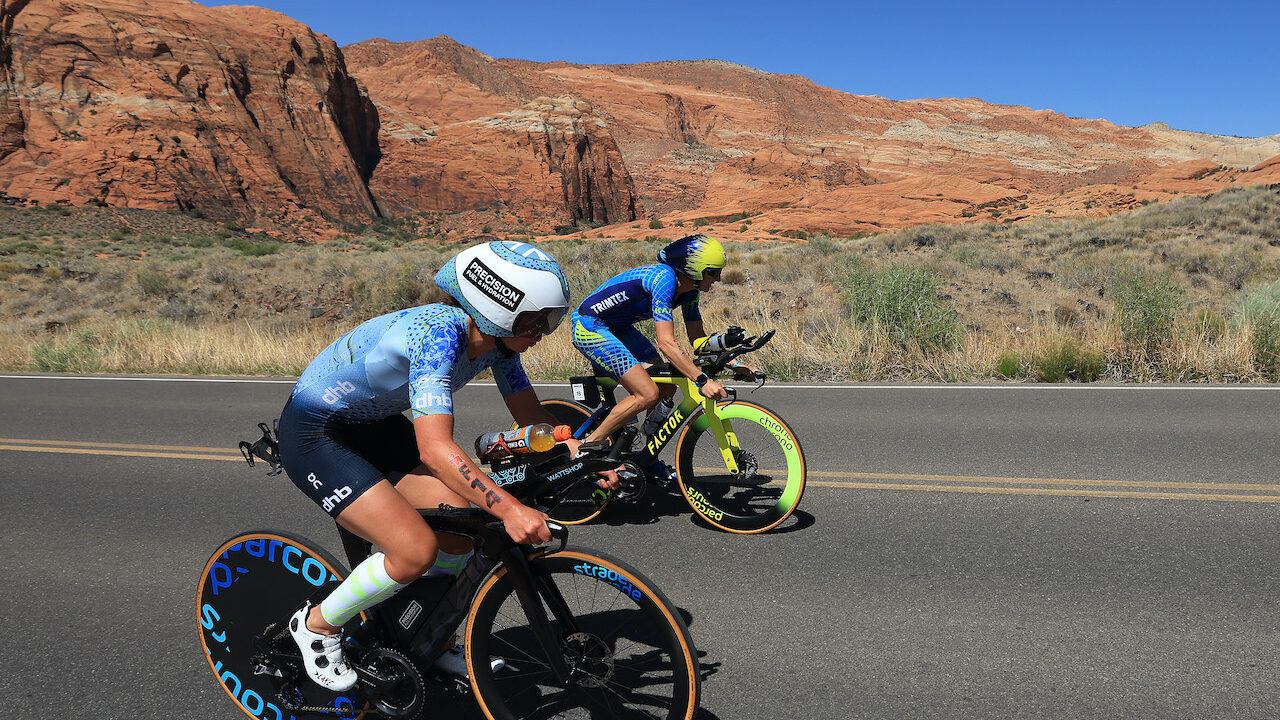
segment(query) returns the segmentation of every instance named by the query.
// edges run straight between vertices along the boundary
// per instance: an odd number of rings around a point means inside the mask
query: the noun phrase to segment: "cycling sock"
[[[457,576],[473,553],[469,551],[463,554],[455,554],[438,551],[435,562],[423,577],[433,577],[446,575]]]
[[[378,552],[365,559],[352,572],[320,605],[322,615],[327,623],[340,627],[360,612],[390,597],[405,586],[393,580],[386,571],[384,553]]]

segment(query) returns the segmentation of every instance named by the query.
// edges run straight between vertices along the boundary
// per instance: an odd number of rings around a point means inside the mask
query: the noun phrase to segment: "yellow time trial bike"
[[[561,524],[582,524],[599,516],[612,501],[633,501],[644,492],[649,481],[667,484],[667,490],[678,490],[699,517],[719,529],[740,534],[761,533],[778,527],[792,515],[800,501],[806,484],[806,462],[797,434],[777,413],[758,403],[738,398],[735,389],[727,386],[730,396],[717,402],[703,396],[694,383],[666,363],[655,363],[646,369],[656,383],[676,386],[678,402],[664,422],[640,438],[641,442],[622,454],[626,489],[612,493],[586,483],[577,485],[549,514]],[[617,381],[597,370],[593,375],[570,378],[573,399],[545,399],[542,404],[559,422],[573,428],[575,437],[586,437],[614,408]],[[694,362],[712,379],[725,372],[735,358],[760,349],[774,337],[774,330],[750,338],[736,326],[726,333],[724,347],[717,352],[695,352]],[[676,445],[675,478],[651,477],[646,471],[673,440]],[[759,387],[767,378],[762,371],[751,375]]]

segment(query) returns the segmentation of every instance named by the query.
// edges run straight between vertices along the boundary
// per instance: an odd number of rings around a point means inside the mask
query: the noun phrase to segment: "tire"
[[[564,499],[549,511],[549,515],[553,520],[566,525],[578,525],[587,523],[599,516],[607,506],[613,494],[600,488],[591,482],[583,481],[570,488]],[[583,405],[574,401],[558,399],[548,399],[541,402],[542,406],[549,411],[559,424],[567,425],[576,430],[592,415],[591,411]]]
[[[778,526],[789,518],[799,503],[806,483],[806,463],[800,444],[793,430],[776,414],[759,404],[743,400],[717,402],[717,414],[731,424],[739,446],[739,474],[727,473],[724,458],[709,427],[704,408],[700,408],[686,423],[677,443],[677,477],[681,492],[697,514],[714,526],[730,532],[742,534],[762,533]]]
[[[505,566],[481,585],[467,621],[466,657],[472,688],[481,710],[489,720],[523,720],[527,718],[663,718],[667,720],[691,720],[697,711],[700,693],[700,674],[696,651],[681,615],[646,577],[619,561],[593,551],[571,549],[530,560],[534,577],[552,582],[564,597],[578,628],[572,635],[549,613],[553,634],[560,638],[566,660],[574,671],[565,685],[555,679],[527,621]],[[507,666],[495,672],[490,669],[489,656],[502,656]]]
[[[251,657],[259,651],[258,638],[270,623],[283,622],[309,598],[321,598],[340,583],[345,573],[341,563],[311,541],[279,531],[255,531],[231,537],[214,552],[201,573],[196,605],[198,630],[206,658],[220,685],[244,713],[253,718],[289,717],[290,713],[281,706],[271,677],[254,673]],[[340,717],[362,719],[370,708],[354,691],[334,694],[305,678],[299,683],[305,705],[347,709]]]

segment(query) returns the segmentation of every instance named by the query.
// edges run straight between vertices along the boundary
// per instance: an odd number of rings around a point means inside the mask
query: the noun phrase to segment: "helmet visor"
[[[566,308],[548,308],[538,311],[527,311],[522,313],[517,317],[513,326],[513,332],[515,336],[528,338],[552,333],[558,326],[566,313]]]

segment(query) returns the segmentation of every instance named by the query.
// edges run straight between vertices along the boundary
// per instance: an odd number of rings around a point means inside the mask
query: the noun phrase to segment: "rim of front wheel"
[[[698,515],[714,526],[733,533],[750,534],[766,532],[780,525],[790,517],[800,502],[806,482],[805,458],[798,439],[791,428],[781,418],[764,406],[749,401],[736,400],[717,403],[717,414],[732,426],[738,446],[730,450],[739,472],[730,472],[703,409],[699,410],[686,424],[677,444],[677,479],[682,495]]]
[[[468,623],[468,665],[472,672],[472,685],[482,711],[492,720],[525,720],[529,718],[664,718],[668,720],[691,720],[696,711],[700,683],[696,658],[688,632],[677,611],[634,570],[601,554],[570,550],[534,560],[536,576],[552,579],[573,616],[573,628],[552,617],[552,624],[571,674],[568,683],[558,682],[531,630],[505,571],[494,575],[479,590]],[[506,666],[494,673],[487,662],[476,663],[472,659],[502,656]]]

